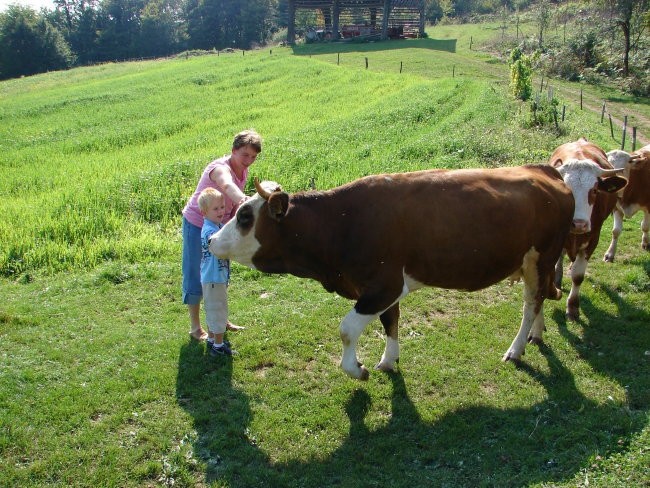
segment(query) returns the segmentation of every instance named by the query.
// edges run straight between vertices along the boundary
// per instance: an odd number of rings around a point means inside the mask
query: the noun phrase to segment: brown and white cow
[[[356,346],[363,329],[378,316],[387,335],[384,353],[375,369],[392,371],[399,357],[398,329],[399,303],[408,293],[424,286],[472,291],[484,288],[508,277],[524,280],[524,304],[521,328],[502,360],[518,360],[524,352],[526,341],[539,342],[544,328],[543,303],[545,298],[560,299],[561,293],[553,284],[555,265],[570,227],[574,208],[574,199],[557,171],[546,165],[510,168],[463,170],[436,170],[368,176],[328,191],[311,191],[288,194],[271,182],[255,183],[258,193],[239,208],[235,217],[210,240],[210,251],[217,256],[230,259],[267,273],[287,273],[319,281],[326,290],[357,301],[340,325],[340,335],[343,343],[342,368],[350,377],[366,380],[369,372],[357,359]]]
[[[604,261],[614,262],[618,240],[623,228],[623,217],[631,218],[638,210],[643,211],[644,215],[641,225],[642,235],[641,248],[650,251],[650,240],[648,234],[650,227],[650,144],[630,154],[621,150],[615,150],[607,153],[608,160],[616,168],[622,168],[624,176],[628,179],[628,183],[624,190],[619,192],[617,204],[613,212],[614,224],[612,232],[612,241],[604,256]]]
[[[566,317],[571,320],[577,320],[579,316],[579,294],[589,260],[598,243],[602,226],[604,222],[616,205],[616,192],[625,186],[627,180],[615,174],[623,170],[613,169],[602,149],[582,137],[577,141],[563,144],[554,151],[549,159],[549,163],[559,171],[568,187],[572,190],[575,200],[575,213],[570,233],[564,245],[564,251],[557,262],[555,285],[560,289],[562,277],[564,254],[568,255],[571,262],[570,274],[572,283],[566,307]]]

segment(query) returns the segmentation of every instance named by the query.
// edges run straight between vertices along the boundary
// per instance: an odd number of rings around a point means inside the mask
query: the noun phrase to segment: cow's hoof
[[[614,256],[607,254],[606,254],[603,259],[604,263],[605,262],[613,263],[614,261]]]
[[[508,362],[510,361],[516,364],[520,363],[520,355],[516,355],[514,352],[508,351],[502,358],[503,363],[504,362]]]
[[[543,339],[541,338],[530,336],[528,339],[528,343],[535,345],[542,345],[543,343]]]
[[[643,250],[650,251],[650,243],[645,243],[641,245]]]
[[[577,322],[579,319],[579,311],[567,311],[565,316],[568,321],[573,322]]]
[[[369,378],[369,372],[365,366],[361,365],[360,370],[360,375],[358,379],[362,381],[367,381]]]
[[[389,372],[396,372],[396,370],[394,366],[380,362],[373,369],[388,373]]]

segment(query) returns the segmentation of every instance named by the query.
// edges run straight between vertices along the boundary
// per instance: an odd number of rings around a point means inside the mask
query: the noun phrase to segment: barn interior
[[[304,36],[306,42],[314,42],[356,40],[363,41],[393,39],[424,36],[424,0],[288,0],[288,21],[287,42],[295,45],[297,34]],[[296,17],[302,13],[315,14],[315,23],[303,32],[296,32]]]

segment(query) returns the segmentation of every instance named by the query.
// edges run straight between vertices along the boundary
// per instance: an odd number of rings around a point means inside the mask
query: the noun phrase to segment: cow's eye
[[[245,205],[240,208],[236,215],[237,225],[243,228],[248,228],[252,225],[254,218],[252,209],[249,205]]]

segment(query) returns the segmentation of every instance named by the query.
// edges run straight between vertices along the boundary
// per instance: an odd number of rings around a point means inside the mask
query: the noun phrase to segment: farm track
[[[607,100],[606,103],[606,115],[611,115],[613,122],[621,131],[625,125],[623,119],[627,114],[628,118],[626,141],[626,148],[630,149],[632,140],[631,133],[632,127],[636,126],[637,149],[641,146],[650,144],[650,119],[639,112],[632,109],[624,104]],[[595,112],[600,116],[602,109],[602,104],[603,100],[595,97],[583,91],[583,108]],[[572,100],[578,100],[579,105],[580,94],[580,90],[561,86],[556,90],[566,98]],[[622,133],[614,134],[617,141],[620,143]],[[607,121],[606,117],[603,123]]]
[[[600,117],[602,110],[602,102],[606,102],[605,118],[603,124],[607,123],[608,115],[611,115],[612,123],[619,129],[614,134],[615,142],[621,143],[622,130],[625,125],[623,117],[628,116],[628,121],[626,137],[626,148],[631,151],[632,139],[632,127],[637,126],[636,140],[637,139],[636,149],[650,143],[650,118],[638,111],[631,108],[626,104],[597,97],[589,92],[589,85],[585,85],[588,90],[582,89],[582,108],[591,111]],[[551,78],[550,83],[554,90],[555,94],[579,107],[581,90],[562,80]],[[491,75],[499,77],[505,82],[509,82],[507,69],[497,71],[490,69]],[[534,90],[540,86],[541,78],[533,79]],[[497,59],[501,59],[495,52],[485,51]],[[544,90],[548,87],[549,83],[545,77]]]

